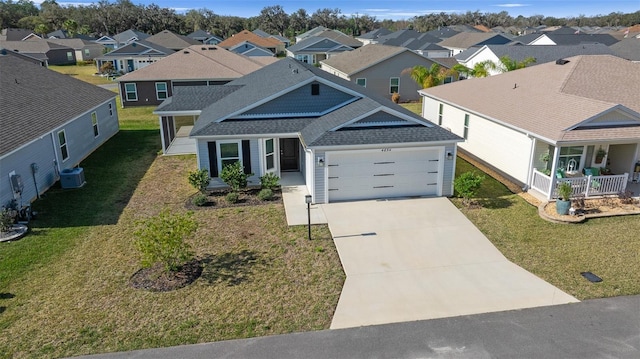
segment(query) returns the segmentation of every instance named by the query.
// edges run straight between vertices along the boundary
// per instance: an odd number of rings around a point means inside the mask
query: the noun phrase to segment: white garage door
[[[437,195],[441,180],[440,169],[440,149],[425,148],[403,149],[387,149],[335,152],[327,152],[328,180],[328,191],[329,201],[388,198],[396,197]]]

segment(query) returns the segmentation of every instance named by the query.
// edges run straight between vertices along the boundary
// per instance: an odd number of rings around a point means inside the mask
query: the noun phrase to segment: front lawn
[[[97,76],[94,74],[97,72],[97,68],[95,64],[90,63],[81,66],[77,65],[49,65],[49,69],[56,71],[60,73],[66,74],[83,81],[93,84],[97,85],[108,84],[117,84],[117,82],[111,81],[107,77]]]
[[[133,244],[135,221],[155,214],[167,206],[175,211],[185,211],[185,203],[195,190],[187,183],[187,173],[195,168],[195,156],[157,157],[160,141],[156,116],[151,115],[151,108],[118,109],[121,123],[121,131],[81,164],[88,182],[82,189],[66,190],[53,187],[33,208],[39,212],[37,220],[30,222],[31,233],[19,241],[0,244],[0,358],[47,358],[165,346],[323,329],[329,327],[344,279],[340,261],[326,226],[313,226],[313,241],[306,240],[306,227],[287,227],[282,204],[274,203],[248,207],[200,209],[193,212],[200,226],[192,240],[195,250],[205,267],[202,277],[188,287],[171,292],[155,293],[129,287],[129,279],[140,267],[138,255]]]
[[[508,259],[579,299],[597,298],[624,295],[640,294],[640,218],[636,216],[629,216],[592,219],[580,224],[557,224],[548,222],[540,218],[535,207],[529,204],[519,196],[510,192],[506,187],[488,175],[477,196],[482,208],[463,208],[460,199],[451,199],[462,211],[492,242]],[[479,171],[467,162],[458,157],[457,162],[457,174],[472,170]],[[590,283],[579,274],[588,270],[604,279],[599,283]]]

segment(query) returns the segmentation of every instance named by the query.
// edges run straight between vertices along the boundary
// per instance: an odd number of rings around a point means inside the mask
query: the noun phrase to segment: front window
[[[73,61],[74,57],[73,59],[73,53],[71,52],[67,52],[67,55],[68,61]]]
[[[366,78],[359,78],[357,79],[356,80],[356,84],[362,86],[362,87],[366,87]]]
[[[241,163],[241,152],[240,141],[236,142],[223,142],[219,143],[219,150],[220,162],[219,160],[220,166],[219,171],[223,171],[222,170],[226,165],[233,164],[240,161]]]
[[[167,98],[168,96],[167,88],[167,84],[163,82],[157,82],[159,83],[155,83],[156,91],[156,95],[158,100],[163,100]]]
[[[97,114],[96,112],[92,112],[91,115],[92,126],[93,128],[94,137],[98,137],[99,133],[98,123]]]
[[[266,139],[265,142],[265,161],[266,169],[267,171],[274,170],[275,168],[275,154],[274,139]]]
[[[58,132],[59,145],[62,156],[62,160],[63,162],[68,159],[69,156],[67,144],[65,131],[63,130]]]
[[[296,59],[299,61],[306,63],[310,63],[310,56],[308,55],[296,55]]]
[[[439,104],[438,121],[438,125],[440,125],[441,127],[443,120],[443,104]]]
[[[464,129],[463,136],[465,140],[468,139],[469,123],[469,114],[465,114],[464,123]]]
[[[393,77],[391,78],[390,79],[390,94],[397,93],[399,93],[399,78],[397,77]]]
[[[125,97],[127,101],[137,101],[137,91],[136,84],[134,83],[126,83],[125,86]]]
[[[568,147],[561,147],[559,157],[558,168],[563,169],[570,172],[577,171],[580,167],[582,157],[584,150],[584,146],[570,146]]]
[[[88,49],[84,49],[84,55],[86,56],[90,56],[90,50]]]

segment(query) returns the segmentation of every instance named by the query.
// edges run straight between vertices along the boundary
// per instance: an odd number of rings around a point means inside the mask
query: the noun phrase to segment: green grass
[[[401,103],[400,105],[413,112],[419,115],[423,114],[422,113],[422,106],[421,102],[411,102],[409,103]]]
[[[49,69],[53,70],[60,73],[69,75],[80,80],[93,84],[97,85],[106,84],[112,84],[117,83],[106,78],[106,77],[97,76],[93,75],[97,72],[96,64],[87,64],[82,66],[74,65],[49,65]]]
[[[168,293],[151,293],[129,287],[129,279],[140,267],[140,257],[133,246],[135,222],[168,207],[174,211],[185,211],[185,205],[195,190],[187,183],[187,173],[195,168],[195,156],[157,157],[160,144],[157,117],[151,114],[152,107],[122,109],[118,107],[121,131],[83,162],[87,183],[82,189],[64,190],[55,186],[33,205],[39,216],[30,223],[31,233],[19,241],[0,244],[0,358],[47,358],[214,341],[328,328],[344,281],[344,274],[327,226],[313,226],[314,241],[306,241],[306,227],[288,227],[281,202],[249,207],[201,209],[195,212],[199,227],[191,242],[197,255],[206,264],[202,277],[188,287]]]
[[[561,224],[551,223],[541,219],[537,212],[537,208],[529,204],[519,196],[512,193],[501,183],[488,176],[476,197],[482,208],[464,208],[458,198],[452,200],[462,211],[491,241],[507,258],[526,269],[579,299],[597,298],[624,295],[640,294],[640,235],[640,219],[636,216],[613,217],[588,220],[580,224]],[[589,270],[604,279],[602,283],[590,283],[579,274]],[[457,174],[472,170],[480,172],[467,162],[457,158]]]

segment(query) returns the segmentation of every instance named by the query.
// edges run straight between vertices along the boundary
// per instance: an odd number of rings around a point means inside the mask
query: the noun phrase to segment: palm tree
[[[448,75],[448,71],[439,65],[434,63],[431,67],[427,69],[426,67],[419,65],[403,70],[401,74],[409,74],[416,83],[424,88],[428,88],[436,86],[444,82],[444,78]]]
[[[469,68],[461,64],[456,64],[452,69],[453,71],[467,75],[469,77],[485,77],[489,76],[489,71],[496,68],[495,63],[490,60],[480,62],[476,63],[473,68]]]
[[[522,61],[517,61],[513,59],[506,55],[500,58],[501,64],[496,67],[500,72],[507,72],[516,70],[524,68],[529,65],[536,62],[535,58],[531,57],[527,57]]]

